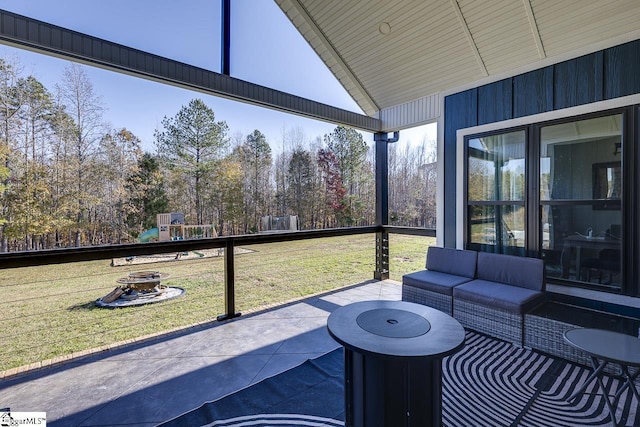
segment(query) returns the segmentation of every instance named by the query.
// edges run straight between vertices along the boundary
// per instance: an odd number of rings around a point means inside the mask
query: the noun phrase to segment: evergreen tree
[[[258,130],[254,130],[251,134],[247,136],[244,143],[236,148],[236,154],[243,168],[244,176],[245,206],[245,223],[246,231],[258,231],[261,216],[269,214],[271,192],[270,171],[272,161],[271,148],[268,143],[265,136]]]
[[[342,224],[344,219],[346,206],[345,199],[347,192],[344,187],[340,171],[338,159],[332,151],[320,149],[317,155],[317,160],[322,176],[322,181],[324,185],[324,191],[323,195],[324,203],[324,208],[322,218],[322,228],[332,227],[338,223]]]
[[[46,245],[46,237],[50,233],[53,222],[50,186],[50,171],[48,167],[49,153],[48,141],[51,133],[50,118],[52,111],[51,95],[39,81],[30,75],[25,79],[18,79],[17,89],[20,93],[22,104],[17,114],[19,126],[15,133],[12,185],[8,194],[9,210],[11,219],[6,230],[7,236],[23,242],[22,250],[40,249]]]
[[[361,201],[362,197],[362,186],[367,178],[367,174],[363,173],[366,169],[364,169],[368,147],[361,134],[353,129],[341,126],[337,126],[331,134],[325,135],[324,139],[327,149],[334,154],[337,161],[337,167],[343,184],[348,194],[342,201],[343,205],[339,212],[340,221],[342,225],[355,225],[358,220],[362,218],[362,205]]]
[[[158,158],[146,151],[139,160],[135,173],[129,177],[126,184],[126,188],[130,196],[131,207],[127,216],[127,223],[132,230],[135,236],[149,229],[157,226],[157,214],[168,212],[168,199],[165,187],[164,175],[163,175]]]
[[[9,178],[11,169],[12,147],[15,142],[17,129],[19,122],[19,118],[18,113],[22,105],[22,99],[18,84],[19,76],[19,65],[10,62],[4,59],[0,59],[0,181],[0,252],[8,252],[8,236],[6,232],[7,223],[10,219],[10,215],[8,199],[8,193],[10,186]]]
[[[243,172],[241,163],[233,156],[229,156],[221,161],[217,168],[216,168],[212,177],[212,185],[218,190],[212,193],[211,205],[216,207],[217,213],[218,235],[226,235],[239,234],[245,231],[243,226],[241,229],[241,220],[243,217],[244,199],[243,186]]]
[[[228,127],[225,121],[216,122],[214,113],[201,99],[193,99],[173,117],[169,118],[165,117],[162,121],[163,131],[155,131],[155,143],[158,154],[165,166],[187,182],[195,210],[195,219],[198,224],[203,223],[204,178],[213,171],[217,161],[223,157],[228,143],[227,137]]]
[[[77,230],[77,189],[75,179],[76,173],[74,149],[75,143],[76,127],[74,121],[66,112],[66,108],[61,102],[61,98],[56,98],[51,119],[52,133],[49,143],[50,149],[50,181],[54,227],[53,245],[57,247],[67,247],[75,245],[75,234],[73,230]]]
[[[51,198],[50,189],[47,185],[47,168],[43,164],[34,163],[24,169],[20,175],[20,180],[10,187],[7,198],[11,208],[11,220],[7,225],[5,232],[9,238],[13,238],[18,241],[22,240],[22,244],[17,247],[22,250],[34,250],[46,248],[45,238],[53,229],[53,219],[51,215]]]
[[[366,159],[368,147],[361,134],[354,129],[338,126],[332,133],[325,135],[324,139],[327,149],[333,152],[338,162],[338,168],[344,184],[349,192],[353,195],[356,186],[360,177],[359,172]]]
[[[97,171],[100,175],[102,182],[100,190],[102,208],[99,216],[101,224],[100,228],[111,243],[122,243],[123,239],[128,234],[127,223],[126,219],[135,207],[131,200],[134,195],[129,190],[127,186],[133,176],[137,175],[142,153],[140,146],[140,140],[131,132],[124,128],[119,130],[107,133],[100,142],[100,165]]]
[[[294,214],[298,216],[302,228],[313,228],[313,211],[316,188],[315,166],[313,162],[313,158],[310,152],[297,147],[292,153],[287,174],[287,181],[289,190],[288,195],[288,204],[291,208]]]

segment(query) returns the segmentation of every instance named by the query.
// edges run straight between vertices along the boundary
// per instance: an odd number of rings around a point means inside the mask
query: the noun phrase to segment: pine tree
[[[183,106],[175,116],[170,118],[165,117],[162,121],[163,131],[155,131],[155,143],[158,155],[162,160],[164,167],[176,173],[176,178],[183,178],[192,194],[192,201],[195,208],[195,222],[202,225],[204,208],[203,202],[206,189],[204,185],[205,177],[211,174],[216,164],[223,156],[228,144],[227,134],[229,129],[225,121],[216,122],[214,113],[201,99],[192,99],[187,106]]]
[[[258,231],[261,216],[269,214],[271,193],[270,170],[272,162],[271,148],[268,143],[265,136],[258,130],[254,130],[251,134],[247,136],[244,143],[236,148],[235,152],[243,168],[244,177],[245,205],[245,231]]]
[[[142,155],[138,160],[138,164],[134,174],[128,177],[125,187],[130,196],[129,201],[131,205],[127,215],[127,224],[136,236],[149,229],[157,226],[157,214],[160,213],[168,212],[168,199],[165,187],[164,175],[161,170],[160,163],[157,157],[152,154],[147,152]]]

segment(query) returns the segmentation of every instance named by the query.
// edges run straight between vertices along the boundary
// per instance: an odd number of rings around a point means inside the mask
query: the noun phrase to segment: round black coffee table
[[[406,426],[421,427],[441,425],[442,392],[441,377],[441,363],[443,358],[458,351],[464,346],[465,332],[460,323],[445,313],[423,305],[400,301],[364,301],[338,308],[329,316],[327,325],[330,335],[344,347],[345,367],[345,404],[346,426]]]

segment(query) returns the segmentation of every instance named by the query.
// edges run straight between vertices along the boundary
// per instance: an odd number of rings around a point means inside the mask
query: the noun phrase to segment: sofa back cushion
[[[476,270],[477,252],[466,250],[460,250],[452,248],[442,248],[433,246],[428,248],[427,254],[426,267],[428,270],[472,278],[475,278]]]
[[[502,283],[525,288],[537,291],[545,291],[545,278],[544,263],[541,259],[500,254],[479,252],[477,260],[477,279]]]

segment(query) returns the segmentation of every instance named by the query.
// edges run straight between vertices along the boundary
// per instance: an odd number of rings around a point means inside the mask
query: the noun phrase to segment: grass
[[[224,311],[224,257],[215,257],[111,268],[110,260],[105,260],[3,270],[0,279],[0,327],[3,332],[3,344],[0,348],[0,372],[14,368],[74,354],[213,320]],[[375,237],[370,234],[248,246],[242,247],[252,251],[235,256],[236,309],[241,312],[249,312],[295,299],[372,279],[375,266]],[[185,288],[185,296],[160,303],[116,309],[97,308],[93,302],[117,287],[116,279],[139,270],[159,270],[171,276],[164,284]],[[390,239],[391,279],[400,281],[403,274],[423,268],[427,246],[435,244],[434,238],[398,235],[392,235]]]

